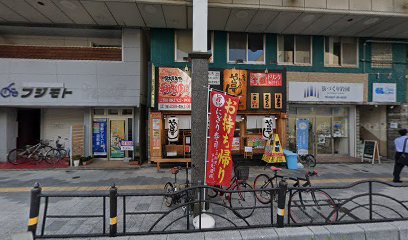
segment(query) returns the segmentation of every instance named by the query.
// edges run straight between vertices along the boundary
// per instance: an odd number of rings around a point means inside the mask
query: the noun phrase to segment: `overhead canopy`
[[[209,30],[276,33],[289,34],[326,35],[369,37],[408,38],[408,30],[405,25],[408,21],[408,5],[402,3],[393,5],[393,1],[351,1],[347,0],[325,1],[309,1],[305,0],[283,1],[239,1],[209,0],[208,25]],[[146,0],[142,1],[128,0],[44,0],[27,1],[0,0],[0,24],[11,25],[57,25],[70,27],[79,25],[95,27],[139,27],[187,29],[192,27],[192,0],[165,1],[161,0]]]

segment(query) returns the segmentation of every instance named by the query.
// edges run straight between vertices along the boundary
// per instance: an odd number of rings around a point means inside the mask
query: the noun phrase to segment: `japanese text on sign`
[[[43,87],[23,87],[19,92],[15,87],[15,83],[10,83],[9,85],[5,87],[0,90],[0,96],[3,98],[7,98],[11,97],[16,98],[16,97],[25,98],[42,98],[48,96],[51,98],[64,98],[68,95],[72,95],[72,91],[70,91],[66,88]]]
[[[225,92],[234,96],[240,96],[239,103],[239,110],[246,110],[246,106],[247,84],[247,72],[246,70],[226,69],[228,70],[224,70],[224,84],[223,88]]]
[[[208,152],[206,181],[208,185],[213,186],[215,185],[228,186],[232,175],[232,157],[231,153],[233,146],[233,138],[235,126],[235,120],[238,109],[238,105],[239,101],[238,97],[231,96],[213,91],[210,98],[210,113],[211,111],[210,120],[209,133]]]
[[[280,73],[250,73],[250,86],[266,86],[281,87],[282,85],[282,74]]]
[[[159,110],[191,110],[191,79],[186,73],[181,70],[177,68],[159,68],[159,87],[158,106]]]

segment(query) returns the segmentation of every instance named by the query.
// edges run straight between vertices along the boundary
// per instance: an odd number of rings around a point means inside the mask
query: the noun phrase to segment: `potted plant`
[[[75,155],[73,156],[72,157],[73,163],[75,167],[78,167],[80,165],[81,159],[82,156],[80,155]]]
[[[91,156],[87,156],[89,157],[82,157],[81,160],[82,165],[88,165],[93,162],[93,157]]]

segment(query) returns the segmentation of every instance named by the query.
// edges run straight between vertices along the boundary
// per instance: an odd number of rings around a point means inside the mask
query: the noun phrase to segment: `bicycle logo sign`
[[[0,96],[4,98],[7,98],[11,96],[13,97],[17,97],[19,93],[18,92],[15,88],[15,86],[14,88],[15,83],[12,83],[10,84],[6,87],[2,88],[0,91]]]

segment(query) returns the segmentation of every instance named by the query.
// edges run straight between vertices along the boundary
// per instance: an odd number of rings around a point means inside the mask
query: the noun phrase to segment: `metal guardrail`
[[[80,238],[91,237],[162,234],[228,230],[267,227],[284,227],[317,225],[359,223],[401,220],[408,220],[408,212],[407,201],[401,201],[391,194],[386,194],[375,191],[389,187],[404,188],[408,190],[408,185],[398,185],[377,181],[363,181],[341,186],[292,187],[282,180],[277,188],[237,191],[216,189],[225,196],[216,198],[204,198],[204,192],[216,188],[205,186],[199,186],[185,189],[175,193],[153,192],[119,192],[114,184],[108,191],[97,193],[43,193],[38,183],[31,191],[30,211],[28,229],[33,234],[34,238]],[[88,199],[95,199],[92,206],[96,213],[84,214],[50,214],[50,201],[55,203],[55,199],[64,199],[68,201],[73,198],[84,201]],[[260,191],[267,192],[272,196],[277,195],[276,199],[267,204],[255,202],[253,206],[233,206],[229,204],[233,196],[242,196],[246,194],[255,194]],[[68,232],[52,231],[51,226],[55,220],[62,219],[75,221],[82,218],[93,223],[87,223],[90,228],[83,232],[75,231]],[[185,191],[193,191],[196,198],[187,202],[183,202],[171,208],[164,207],[163,198],[183,193]],[[210,214],[218,223],[214,229],[204,229],[201,225],[201,213]],[[199,217],[199,225],[197,230],[192,225],[194,215]],[[242,217],[242,212],[249,210],[254,211],[252,215],[246,218]],[[211,210],[205,210],[205,206],[211,205]],[[352,194],[347,191],[356,188]],[[109,208],[109,218],[107,213]]]

